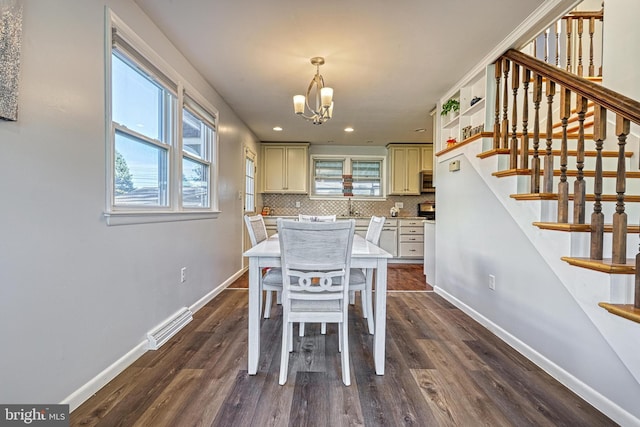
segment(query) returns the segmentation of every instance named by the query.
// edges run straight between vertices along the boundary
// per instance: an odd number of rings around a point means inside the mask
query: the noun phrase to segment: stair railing
[[[615,130],[618,148],[616,180],[616,207],[612,223],[613,230],[611,259],[613,264],[626,264],[627,216],[624,205],[626,185],[625,146],[631,123],[640,124],[640,102],[634,100],[607,88],[516,50],[509,50],[495,62],[496,87],[495,92],[496,105],[493,143],[494,149],[509,149],[510,169],[528,169],[529,139],[532,138],[533,148],[531,163],[531,191],[547,198],[558,200],[558,223],[569,223],[569,184],[567,180],[568,153],[568,121],[573,114],[577,115],[578,129],[575,156],[577,169],[573,195],[573,223],[585,224],[586,200],[584,174],[585,140],[584,123],[588,105],[593,105],[594,113],[593,138],[595,142],[596,158],[594,189],[594,209],[591,215],[591,240],[590,259],[603,260],[604,216],[602,212],[602,148],[606,137],[607,113],[615,114]],[[557,138],[561,140],[559,156],[560,177],[556,193],[554,193],[553,172],[554,156],[559,154],[553,150],[553,141]],[[529,136],[529,99],[528,88],[532,82],[533,87],[531,96],[534,110],[533,133]],[[543,90],[546,97],[546,132],[541,134],[541,109]],[[554,134],[552,125],[556,116],[561,121],[562,131],[560,135]],[[543,175],[540,176],[540,161],[544,162]],[[544,150],[540,150],[540,139],[545,141]],[[522,121],[522,131],[518,132],[518,120]],[[522,114],[518,114],[518,102],[521,102]],[[636,284],[636,304],[640,292]],[[511,112],[511,128],[509,128],[509,112]],[[502,121],[498,120],[502,108]],[[559,98],[559,108],[554,105]],[[524,83],[520,89],[520,80]]]
[[[532,42],[533,56],[549,64],[554,65],[579,76],[592,77],[602,77],[602,30],[604,10],[597,11],[575,11],[568,14],[549,27]],[[586,67],[583,60],[584,45],[588,33],[588,64]],[[601,42],[599,50],[596,46],[597,41]],[[596,62],[600,64],[597,68]]]

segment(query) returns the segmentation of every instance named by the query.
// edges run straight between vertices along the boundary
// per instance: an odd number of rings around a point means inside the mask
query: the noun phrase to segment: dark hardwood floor
[[[350,346],[352,386],[342,385],[336,326],[328,325],[327,335],[320,335],[319,325],[307,325],[304,338],[297,338],[290,360],[288,383],[284,386],[278,385],[280,358],[281,308],[273,307],[271,319],[263,320],[261,332],[261,352],[258,375],[250,376],[246,373],[247,321],[248,296],[246,289],[227,289],[194,315],[194,320],[159,350],[147,353],[71,414],[71,426],[345,426],[350,425],[383,426],[409,425],[428,426],[610,426],[614,423],[456,308],[433,292],[390,292],[388,297],[385,376],[376,376],[373,368],[372,337],[368,334],[358,300],[350,318]],[[389,274],[390,289],[407,287],[397,282],[402,275],[413,274],[413,283],[425,282],[420,268],[390,267]]]

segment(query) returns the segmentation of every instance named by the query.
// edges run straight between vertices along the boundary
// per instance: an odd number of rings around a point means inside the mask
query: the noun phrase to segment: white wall
[[[592,401],[624,425],[640,425],[640,385],[607,341],[534,246],[516,221],[473,166],[477,154],[469,146],[451,154],[461,161],[461,171],[449,173],[448,166],[452,158],[438,158],[436,169],[438,218],[436,224],[436,290],[477,318],[521,351],[540,362],[567,384],[588,394]],[[635,0],[610,0],[605,4],[605,42],[604,85],[635,99],[640,98],[636,68],[640,57],[639,30],[632,20],[640,11],[640,3]],[[488,286],[490,273],[496,277],[496,288],[493,292]],[[629,340],[635,340],[635,335],[629,334]]]
[[[192,305],[241,269],[242,205],[237,193],[243,188],[243,144],[257,148],[257,139],[132,1],[23,0],[24,12],[18,122],[0,122],[0,304],[0,334],[2,341],[0,372],[0,403],[59,403],[146,339],[145,334],[181,307]],[[219,219],[138,225],[107,226],[103,214],[105,206],[104,35],[105,3],[131,27],[220,111],[219,185],[221,214]],[[179,270],[185,265],[188,269],[187,283],[179,285]]]
[[[640,419],[640,409],[637,404],[640,393],[640,386],[571,295],[494,193],[488,187],[465,155],[454,157],[461,162],[460,172],[448,172],[449,159],[439,164],[437,170],[438,186],[436,196],[438,215],[436,223],[436,291],[479,316],[488,327],[507,337],[507,341],[518,342],[528,351],[551,365],[566,378],[583,383],[587,389],[593,389]],[[489,290],[489,274],[495,276],[496,290]]]
[[[640,38],[640,28],[637,17],[640,16],[640,1],[634,0],[606,0],[604,16],[603,63],[603,85],[636,100],[640,100],[640,80],[637,72],[639,60],[640,48],[639,44]]]

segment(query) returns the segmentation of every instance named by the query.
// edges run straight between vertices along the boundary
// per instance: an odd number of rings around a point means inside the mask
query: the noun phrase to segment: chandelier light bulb
[[[305,101],[305,96],[303,95],[295,95],[293,98],[294,106],[294,110],[295,114],[302,114],[304,113]]]
[[[327,108],[329,108],[332,103],[333,93],[333,88],[328,87],[325,87],[321,88],[321,99],[322,107]]]

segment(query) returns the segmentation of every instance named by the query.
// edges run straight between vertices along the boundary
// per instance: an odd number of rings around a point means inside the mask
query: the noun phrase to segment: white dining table
[[[393,255],[356,234],[353,243],[351,262],[351,268],[362,268],[375,270],[375,297],[374,358],[375,370],[377,375],[384,375],[385,347],[386,319],[387,261]],[[249,290],[248,335],[248,374],[253,376],[257,373],[260,351],[260,323],[261,319],[260,300],[259,296],[261,291],[259,278],[263,267],[281,267],[279,238],[276,234],[246,251],[243,255],[249,258]]]

